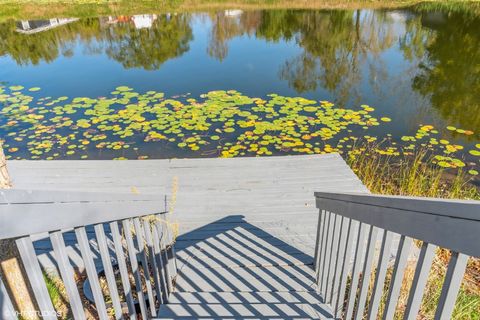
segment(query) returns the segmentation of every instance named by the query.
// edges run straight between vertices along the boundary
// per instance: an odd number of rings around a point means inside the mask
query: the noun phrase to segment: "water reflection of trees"
[[[134,24],[124,23],[104,30],[106,34],[103,41],[107,55],[117,61],[121,62],[125,68],[136,68],[140,67],[149,70],[153,70],[157,69],[166,61],[172,58],[178,57],[189,50],[189,43],[192,39],[192,32],[189,23],[189,17],[185,15],[178,15],[174,16],[166,15],[162,15],[157,17],[150,28],[142,28],[138,29]]]
[[[414,75],[404,75],[412,79],[412,89],[429,99],[443,118],[464,128],[480,132],[480,33],[478,29],[480,18],[476,15],[466,17],[464,12],[422,11],[413,9],[404,11],[342,10],[327,11],[322,10],[217,11],[206,14],[212,25],[207,44],[207,54],[221,61],[227,57],[229,40],[241,36],[253,36],[271,43],[282,41],[294,41],[301,49],[301,53],[286,60],[278,71],[278,77],[284,80],[300,94],[322,88],[330,92],[339,103],[360,102],[364,83],[369,83],[371,88],[385,94],[385,84],[392,71],[389,64],[382,60],[382,54],[393,46],[398,46],[406,60],[413,66]],[[186,14],[172,15],[159,15],[146,22],[132,21],[132,17],[117,17],[113,19],[97,18],[84,19],[37,34],[21,35],[15,32],[15,22],[0,24],[0,55],[8,55],[20,65],[50,62],[61,56],[71,56],[78,41],[81,41],[83,51],[93,54],[104,53],[127,68],[158,69],[165,61],[181,55],[189,50],[189,43],[193,38],[191,26],[191,15]]]
[[[320,87],[324,88],[332,92],[341,102],[360,97],[358,90],[358,84],[361,80],[362,71],[360,67],[365,62],[370,63],[367,58],[375,56],[393,44],[391,25],[385,23],[387,19],[386,14],[382,12],[366,11],[326,11],[270,10],[268,11],[246,11],[240,17],[234,18],[228,16],[223,12],[217,12],[212,18],[212,30],[209,46],[209,53],[221,60],[225,58],[228,51],[228,40],[236,36],[255,33],[256,37],[271,42],[284,41],[295,41],[303,50],[301,54],[286,61],[279,71],[279,77],[288,82],[289,86],[301,93],[315,90]],[[373,63],[370,66],[370,77],[375,78],[385,70],[378,70],[378,66]]]
[[[71,55],[71,48],[77,35],[77,29],[73,30],[72,25],[62,26],[62,31],[60,34],[55,28],[42,33],[30,35],[21,35],[16,32],[16,23],[12,22],[0,24],[0,55],[9,55],[18,65],[37,64],[42,61],[51,62],[58,58],[61,55],[67,56]],[[78,23],[74,23],[76,26]]]
[[[359,85],[363,74],[361,67],[364,63],[371,64],[368,55],[374,56],[392,45],[392,39],[390,31],[384,32],[383,28],[388,28],[388,24],[383,24],[385,17],[382,13],[363,12],[357,11],[330,11],[304,12],[295,19],[295,15],[286,19],[293,22],[291,30],[284,30],[286,37],[293,34],[297,42],[303,49],[303,53],[299,56],[286,61],[279,73],[281,78],[287,80],[289,84],[299,92],[311,91],[322,87],[333,93],[337,98],[338,102],[345,103],[350,99],[360,99]],[[370,76],[375,77],[376,70],[372,69]],[[271,33],[266,31],[265,35]]]
[[[420,70],[413,80],[413,88],[425,96],[429,97],[432,105],[441,115],[444,119],[463,128],[475,131],[478,138],[480,129],[480,34],[479,30],[480,18],[476,17],[466,17],[458,12],[434,18],[428,13],[422,13],[421,20],[423,25],[435,32],[435,40],[425,43],[425,54],[420,64]]]
[[[25,35],[15,32],[15,22],[0,24],[0,55],[10,55],[19,65],[32,64],[37,64],[41,62],[51,62],[60,56],[71,56],[77,40],[81,40],[83,48],[87,53],[98,53],[105,52],[107,56],[119,62],[126,68],[140,67],[149,70],[157,69],[167,60],[181,55],[189,50],[189,42],[193,39],[189,15],[162,15],[151,17],[147,27],[135,23],[129,18],[119,19],[87,18],[57,28],[34,34]]]
[[[213,24],[209,47],[209,53],[222,61],[228,52],[228,40],[240,35],[255,33],[256,37],[273,43],[281,40],[294,41],[302,48],[302,53],[285,61],[278,73],[280,78],[286,80],[290,86],[300,93],[323,88],[332,93],[340,104],[349,100],[357,102],[361,96],[361,83],[368,81],[373,89],[385,91],[385,80],[389,79],[390,65],[381,60],[381,54],[397,44],[405,59],[411,63],[415,71],[413,77],[410,73],[405,77],[412,77],[412,89],[424,96],[445,120],[464,128],[480,132],[480,34],[479,30],[480,18],[467,12],[421,11],[414,9],[399,11],[322,11],[274,10],[258,12],[254,11],[247,11],[235,19],[225,16],[223,12],[217,12],[212,19]]]

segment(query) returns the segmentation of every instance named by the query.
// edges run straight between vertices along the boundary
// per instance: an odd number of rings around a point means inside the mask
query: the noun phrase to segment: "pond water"
[[[12,21],[0,23],[0,103],[1,109],[0,131],[5,141],[5,150],[9,158],[28,159],[116,159],[269,155],[347,151],[364,141],[385,141],[377,150],[382,153],[396,155],[427,147],[436,155],[438,164],[445,167],[465,167],[473,174],[478,171],[480,150],[480,18],[467,10],[458,12],[428,11],[412,8],[399,10],[226,10],[202,13],[140,14],[129,16]]]

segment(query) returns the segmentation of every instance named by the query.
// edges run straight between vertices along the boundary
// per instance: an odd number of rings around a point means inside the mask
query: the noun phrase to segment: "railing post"
[[[8,189],[12,187],[12,184],[7,168],[6,158],[3,149],[3,143],[0,142],[0,188],[3,189]]]

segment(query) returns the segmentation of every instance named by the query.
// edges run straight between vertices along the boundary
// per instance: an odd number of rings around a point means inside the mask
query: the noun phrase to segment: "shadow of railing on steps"
[[[231,215],[202,226],[178,237],[176,242],[178,273],[175,293],[166,307],[170,307],[170,313],[163,313],[160,308],[160,316],[187,318],[200,318],[200,316],[245,318],[252,317],[274,317],[281,318],[322,316],[331,317],[329,310],[324,308],[320,297],[316,291],[313,269],[313,257],[289,243],[288,238],[292,236],[287,229],[279,228],[275,234],[246,221],[242,215]]]

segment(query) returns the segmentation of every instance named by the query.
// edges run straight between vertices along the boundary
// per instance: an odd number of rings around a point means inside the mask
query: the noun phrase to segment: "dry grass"
[[[460,171],[456,172],[447,172],[431,163],[430,158],[427,151],[421,151],[409,156],[399,157],[380,155],[375,152],[376,145],[366,145],[357,149],[362,149],[362,152],[352,152],[348,160],[349,164],[365,185],[374,193],[394,195],[404,195],[464,199],[480,199],[480,194],[478,188],[470,183],[472,178]],[[480,319],[480,259],[470,258],[463,282],[457,298],[456,306],[452,318],[456,319]],[[433,319],[450,257],[450,250],[438,249],[437,254],[433,263],[425,290],[420,312],[418,319]],[[402,319],[406,306],[416,266],[416,261],[410,261],[405,271],[400,295],[395,315],[395,319]],[[390,268],[386,278],[381,307],[379,313],[381,315],[384,307],[393,268]],[[371,277],[370,291],[372,290],[374,276]],[[417,246],[421,245],[421,241],[415,241]]]
[[[475,1],[459,1],[441,0],[437,1],[401,0],[384,1],[380,0],[344,0],[340,1],[330,0],[298,0],[294,1],[288,0],[187,0],[133,1],[120,0],[116,1],[102,0],[75,0],[67,2],[63,0],[0,0],[0,21],[10,19],[37,19],[57,17],[87,17],[111,15],[128,15],[142,13],[188,12],[233,9],[251,10],[266,9],[349,9],[372,8],[380,9],[404,7],[418,5],[425,7],[446,8],[463,8],[467,7],[469,11],[473,10],[471,5],[479,3]]]
[[[445,198],[460,199],[475,199],[480,200],[480,193],[477,187],[471,184],[473,177],[465,173],[460,169],[454,172],[443,169],[432,163],[429,153],[425,150],[420,150],[412,155],[406,156],[395,156],[381,155],[376,152],[377,144],[368,144],[358,148],[359,152],[352,151],[346,160],[354,171],[371,192],[380,194],[414,196]]]

